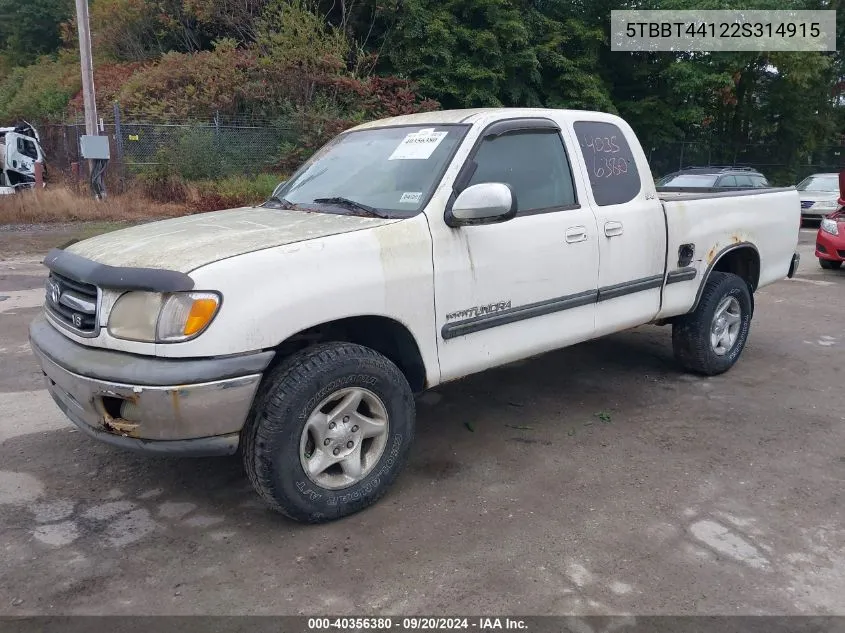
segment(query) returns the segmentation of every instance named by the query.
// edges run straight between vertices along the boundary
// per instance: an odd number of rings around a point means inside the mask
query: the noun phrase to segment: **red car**
[[[825,217],[822,221],[817,234],[815,254],[822,268],[827,269],[839,269],[845,259],[845,208],[840,210]]]

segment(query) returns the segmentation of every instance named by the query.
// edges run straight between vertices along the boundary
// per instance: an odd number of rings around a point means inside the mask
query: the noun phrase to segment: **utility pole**
[[[75,0],[78,29],[81,67],[83,97],[85,114],[86,134],[92,136],[97,135],[97,118],[93,72],[92,51],[88,7],[88,0]],[[89,167],[93,169],[92,161],[89,161]]]
[[[98,137],[98,130],[93,71],[93,65],[89,15],[88,8],[88,0],[75,0],[77,17],[84,107],[85,112],[86,134],[82,139],[80,150],[83,158],[89,158],[89,174],[92,190],[96,199],[102,199],[106,195],[103,175],[109,156],[108,137]]]

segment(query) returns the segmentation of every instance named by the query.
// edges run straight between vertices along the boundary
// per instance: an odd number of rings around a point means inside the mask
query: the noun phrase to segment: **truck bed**
[[[686,192],[657,192],[665,213],[667,226],[667,270],[672,271],[680,268],[679,251],[682,245],[693,244],[695,249],[692,261],[684,267],[690,277],[695,272],[694,282],[667,284],[664,291],[660,318],[686,313],[697,302],[702,282],[711,266],[728,250],[739,248],[754,249],[760,262],[757,288],[786,277],[796,247],[800,217],[799,193],[793,187],[721,192],[690,191]]]

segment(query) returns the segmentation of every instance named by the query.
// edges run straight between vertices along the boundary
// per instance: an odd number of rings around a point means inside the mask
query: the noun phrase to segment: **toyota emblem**
[[[60,300],[61,294],[61,290],[58,284],[53,281],[49,281],[49,288],[50,298],[53,304],[58,305]]]

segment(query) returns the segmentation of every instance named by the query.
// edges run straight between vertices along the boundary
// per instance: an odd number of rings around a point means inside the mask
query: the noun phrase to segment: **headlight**
[[[834,236],[839,235],[838,226],[836,221],[830,218],[826,218],[821,221],[820,228],[821,230]]]
[[[814,206],[817,208],[828,209],[835,209],[839,206],[837,200],[828,200],[826,201],[822,201],[816,202]]]
[[[194,338],[204,331],[214,318],[221,304],[221,297],[215,292],[189,292],[164,294],[145,292],[127,292],[120,297],[114,305],[109,316],[108,327],[109,333],[116,338],[147,342],[180,342]]]

